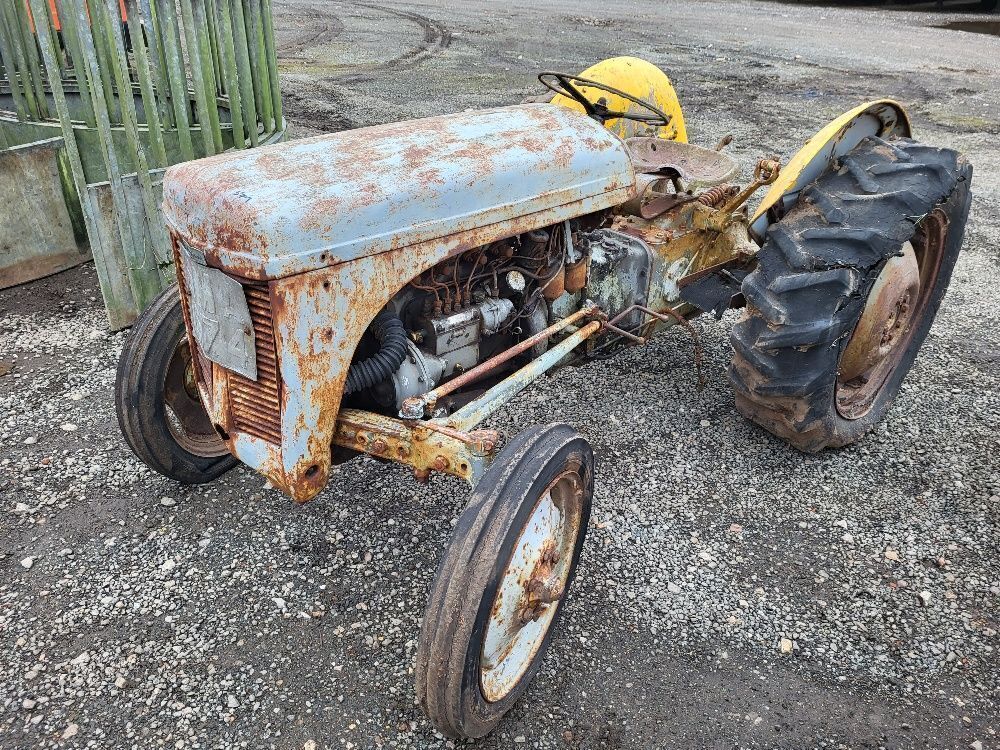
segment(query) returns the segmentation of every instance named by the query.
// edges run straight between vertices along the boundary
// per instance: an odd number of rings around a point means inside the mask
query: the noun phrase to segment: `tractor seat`
[[[669,177],[679,177],[688,191],[723,184],[739,173],[739,165],[733,159],[719,152],[690,144],[653,137],[636,137],[625,140],[635,169],[639,173]]]

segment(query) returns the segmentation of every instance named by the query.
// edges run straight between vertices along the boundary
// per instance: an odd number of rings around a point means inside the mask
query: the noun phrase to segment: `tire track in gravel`
[[[345,97],[345,88],[371,83],[412,68],[447,49],[452,40],[452,33],[443,23],[422,14],[373,3],[316,3],[299,1],[283,8],[280,16],[276,19],[279,61],[282,72],[286,119],[303,135],[350,129],[359,125]],[[392,36],[375,45],[365,36],[371,32],[371,27],[393,29]],[[379,54],[384,48],[399,53],[385,59]]]
[[[424,60],[447,49],[452,39],[452,34],[442,22],[415,12],[399,9],[386,5],[370,3],[354,3],[351,8],[362,8],[415,23],[421,34],[421,40],[402,53],[386,60],[352,66],[344,66],[346,70],[326,76],[326,80],[342,83],[356,83],[369,80],[384,72],[412,68]],[[296,58],[306,50],[331,43],[344,35],[345,25],[336,8],[330,9],[296,5],[288,12],[289,17],[306,17],[317,26],[309,35],[278,43],[279,64],[291,62],[309,68],[312,73],[325,66],[312,60]]]
[[[423,39],[418,45],[405,53],[382,63],[367,67],[363,72],[343,77],[339,80],[350,82],[358,82],[380,72],[414,67],[425,59],[443,51],[450,45],[452,37],[451,32],[440,22],[417,13],[374,4],[361,4],[362,6],[381,11],[415,22],[423,31]]]
[[[309,29],[304,29],[303,35],[296,38],[277,42],[276,47],[279,63],[300,55],[308,48],[314,47],[331,43],[344,31],[344,23],[339,17],[318,9],[305,7],[297,10],[294,15],[300,25],[307,20],[310,24]]]

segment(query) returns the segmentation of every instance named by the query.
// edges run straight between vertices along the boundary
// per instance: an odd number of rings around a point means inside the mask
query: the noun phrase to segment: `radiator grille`
[[[258,378],[256,382],[236,373],[228,372],[231,423],[234,429],[275,444],[280,444],[280,384],[272,323],[270,296],[266,285],[244,283],[244,289],[255,333],[256,362]]]

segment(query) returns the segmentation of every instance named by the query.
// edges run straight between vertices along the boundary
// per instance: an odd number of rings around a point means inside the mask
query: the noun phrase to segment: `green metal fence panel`
[[[167,162],[162,133],[161,115],[153,86],[152,67],[149,60],[145,39],[145,28],[136,0],[130,0],[128,7],[128,16],[131,20],[134,33],[129,36],[135,52],[136,71],[142,96],[142,104],[144,112],[156,112],[154,117],[145,117],[151,150],[151,160],[156,168],[166,167]],[[127,55],[123,51],[126,67],[128,63]]]
[[[284,130],[269,0],[0,0],[0,161],[8,174],[20,162],[47,185],[46,200],[62,196],[57,223],[34,222],[40,248],[33,255],[60,256],[62,244],[72,235],[71,259],[90,247],[97,269],[112,329],[128,326],[146,304],[173,278],[171,249],[160,211],[163,169],[171,164],[232,149],[281,141]],[[0,287],[26,279],[22,257],[17,278],[4,270],[15,262],[0,255]],[[0,211],[26,211],[27,191],[0,203]],[[46,146],[4,158],[7,152],[41,142]],[[57,269],[59,262],[38,261],[37,269]],[[38,202],[39,217],[53,209]]]

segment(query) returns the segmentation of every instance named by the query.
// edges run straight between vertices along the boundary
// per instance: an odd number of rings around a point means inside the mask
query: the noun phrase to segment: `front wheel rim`
[[[580,534],[585,484],[578,472],[570,470],[561,474],[549,484],[536,502],[528,519],[522,528],[503,572],[490,612],[481,647],[479,677],[483,696],[489,702],[497,702],[510,694],[529,671],[545,641],[567,589]]]
[[[915,333],[926,316],[944,254],[949,219],[940,208],[923,218],[911,241],[904,244],[900,255],[889,259],[873,286],[860,319],[843,351],[835,391],[836,408],[841,417],[851,420],[862,418],[874,408],[880,394],[902,361]]]
[[[183,337],[172,354],[164,377],[162,393],[166,423],[172,437],[187,452],[202,458],[215,458],[230,454],[226,444],[217,433],[201,401],[195,378],[193,357],[187,339]]]

